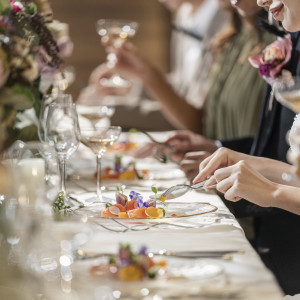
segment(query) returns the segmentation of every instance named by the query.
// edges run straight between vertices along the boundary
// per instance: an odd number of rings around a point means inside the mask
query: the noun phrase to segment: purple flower
[[[144,207],[144,203],[142,199],[138,199],[137,201],[137,205],[140,209],[140,207]]]
[[[272,68],[271,64],[261,64],[259,67],[259,68],[258,72],[260,77],[266,77],[270,76],[271,66]]]
[[[130,252],[127,250],[120,249],[119,252],[119,259],[121,263],[121,265],[126,265],[130,264]]]
[[[132,200],[139,201],[137,200],[142,200],[143,198],[140,193],[134,192],[136,191],[131,191],[129,195],[130,199]]]
[[[141,246],[141,248],[139,250],[139,254],[142,255],[146,255],[147,249],[147,247],[145,246]]]

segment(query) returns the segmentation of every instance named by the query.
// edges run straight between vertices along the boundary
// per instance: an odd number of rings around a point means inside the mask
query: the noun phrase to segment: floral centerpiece
[[[57,25],[53,27],[52,22],[52,11],[47,0],[24,0],[20,1],[8,0],[0,0],[0,111],[0,152],[19,134],[15,127],[17,112],[25,110],[34,107],[37,114],[38,114],[42,96],[51,89],[51,80],[49,80],[49,74],[53,75],[60,71],[63,62],[62,59],[63,54],[70,54],[70,48],[67,47],[68,42],[66,38],[63,39],[56,31]],[[46,76],[48,84],[44,84]]]

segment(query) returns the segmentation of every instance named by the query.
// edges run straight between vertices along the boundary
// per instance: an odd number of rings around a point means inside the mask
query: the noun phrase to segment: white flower
[[[29,54],[30,48],[30,43],[26,40],[22,38],[15,36],[14,36],[12,40],[13,40],[14,44],[14,50],[19,56],[24,57]]]
[[[26,69],[26,70],[22,72],[22,76],[30,82],[34,81],[37,77],[38,77],[39,73],[38,63],[35,61],[34,60],[32,55],[31,55],[27,57],[27,62],[29,63],[30,67]]]

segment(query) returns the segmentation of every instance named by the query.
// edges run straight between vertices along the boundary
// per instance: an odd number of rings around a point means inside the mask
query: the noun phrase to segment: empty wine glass
[[[41,142],[45,142],[46,140],[46,134],[45,136],[46,128],[46,123],[48,114],[49,106],[53,103],[62,103],[71,104],[73,103],[71,94],[60,94],[58,95],[48,94],[43,97],[43,99],[41,105],[39,118],[38,123],[38,135]]]
[[[288,76],[282,80],[276,81],[273,85],[273,89],[276,99],[283,105],[289,108],[297,114],[300,114],[300,77],[298,76],[294,77]],[[296,173],[298,177],[300,174],[300,133],[299,118],[298,116],[294,123],[291,130],[288,134],[288,140],[291,146],[291,150],[288,154],[288,158],[297,168]],[[290,182],[295,174],[283,173],[283,179]]]
[[[110,45],[114,48],[118,47],[120,45],[124,42],[129,38],[134,36],[138,28],[138,23],[134,21],[125,20],[103,19],[99,19],[96,24],[97,33],[101,36],[103,41],[109,41]],[[104,78],[100,80],[100,84],[106,87],[111,87],[130,88],[131,84],[128,80],[123,79],[120,75],[115,74],[108,79]],[[107,59],[107,66],[110,68],[114,67],[116,61],[116,57],[114,53],[109,52]]]
[[[74,103],[64,102],[57,102],[50,104],[47,117],[46,128],[46,138],[50,143],[54,145],[57,155],[59,163],[59,167],[61,176],[61,186],[60,188],[64,195],[65,205],[69,206],[69,199],[67,195],[65,181],[65,166],[66,162],[79,146],[80,132],[76,107]]]
[[[117,126],[103,127],[94,126],[96,127],[91,127],[81,128],[81,136],[80,141],[86,146],[92,150],[96,156],[97,160],[97,201],[93,202],[103,202],[103,199],[101,191],[101,160],[104,153],[106,152],[107,148],[111,146],[119,137],[121,133],[121,127]]]

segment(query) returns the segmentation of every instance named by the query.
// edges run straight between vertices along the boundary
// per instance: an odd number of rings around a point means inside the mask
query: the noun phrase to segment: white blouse
[[[297,114],[295,118],[289,134],[289,139],[290,147],[292,154],[296,155],[299,151],[300,145],[300,113],[298,114]]]

